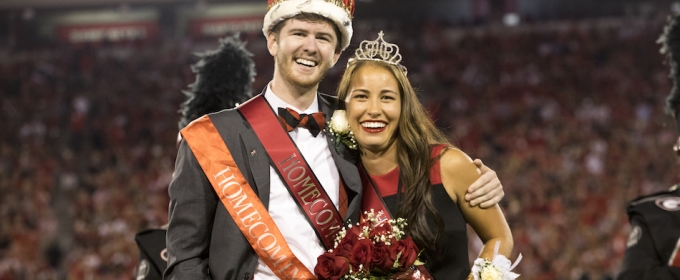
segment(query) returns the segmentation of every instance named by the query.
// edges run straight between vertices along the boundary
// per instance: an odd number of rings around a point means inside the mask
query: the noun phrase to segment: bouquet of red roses
[[[335,238],[335,247],[318,257],[314,272],[319,280],[356,279],[428,279],[417,267],[425,264],[418,259],[420,252],[410,236],[405,236],[404,229],[407,224],[404,218],[388,219],[382,217],[382,211],[377,214],[372,211],[363,213],[366,215],[364,221],[355,225],[349,225],[338,232]]]

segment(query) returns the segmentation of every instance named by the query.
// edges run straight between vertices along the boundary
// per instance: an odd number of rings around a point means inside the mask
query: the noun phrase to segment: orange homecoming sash
[[[229,150],[209,117],[205,116],[193,122],[181,131],[183,137],[187,142],[222,203],[259,257],[280,279],[317,279],[306,266],[299,261],[290,249],[275,223],[260,200],[239,170]]]

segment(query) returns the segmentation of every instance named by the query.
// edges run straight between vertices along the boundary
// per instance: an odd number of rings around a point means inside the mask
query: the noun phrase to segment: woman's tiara
[[[349,59],[348,64],[354,61],[368,60],[375,61],[380,61],[399,67],[406,75],[407,71],[407,68],[400,64],[402,57],[399,51],[399,47],[395,44],[389,43],[383,40],[384,32],[380,31],[377,39],[372,41],[366,40],[362,41],[357,49],[356,49],[354,57]]]

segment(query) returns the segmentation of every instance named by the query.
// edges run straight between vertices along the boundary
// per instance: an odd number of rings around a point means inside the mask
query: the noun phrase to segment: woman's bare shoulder
[[[443,184],[447,191],[454,192],[456,196],[464,194],[469,186],[480,176],[481,172],[477,167],[469,156],[461,150],[457,148],[447,148],[442,154],[440,159],[442,180]]]

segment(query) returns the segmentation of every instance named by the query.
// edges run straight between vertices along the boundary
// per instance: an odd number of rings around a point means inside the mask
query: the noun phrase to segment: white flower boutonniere
[[[475,260],[472,269],[472,274],[475,280],[515,280],[520,275],[511,271],[511,270],[516,267],[522,258],[521,253],[513,265],[505,256],[498,254],[500,244],[500,240],[495,246],[493,259],[490,261],[487,259],[479,258]]]
[[[331,119],[327,126],[328,130],[330,134],[336,137],[336,150],[338,150],[339,146],[337,146],[341,143],[345,145],[350,149],[355,150],[357,149],[357,143],[353,133],[350,128],[347,119],[345,110],[335,110]]]

